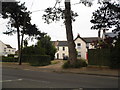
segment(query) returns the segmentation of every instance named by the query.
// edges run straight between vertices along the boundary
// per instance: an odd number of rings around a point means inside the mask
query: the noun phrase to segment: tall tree
[[[43,17],[45,20],[45,22],[49,24],[50,22],[55,21],[59,21],[60,18],[65,19],[64,24],[65,22],[66,31],[66,35],[68,43],[69,53],[69,60],[71,65],[73,65],[75,62],[76,64],[77,58],[76,52],[75,45],[73,38],[72,25],[72,21],[75,21],[75,17],[79,15],[78,14],[73,12],[71,9],[71,5],[70,0],[65,0],[65,8],[63,11],[60,7],[56,8],[55,6],[57,5],[57,3],[60,3],[59,0],[56,0],[56,4],[55,5],[53,8],[48,8],[44,11],[48,14],[44,14]],[[84,3],[82,4],[90,6],[92,5],[92,2],[88,1],[81,0],[80,3]]]
[[[104,34],[105,30],[108,30],[113,27],[116,27],[116,29],[120,27],[120,17],[119,19],[120,12],[118,12],[119,8],[120,8],[118,4],[108,2],[104,2],[103,1],[102,6],[98,7],[100,8],[98,9],[94,12],[93,13],[92,20],[91,18],[91,23],[95,24],[90,28],[94,29],[99,30],[98,37],[100,37],[100,32],[102,29]]]
[[[8,28],[9,29],[5,32],[3,33],[6,34],[12,34],[16,32],[17,32],[18,46],[18,53],[19,61],[19,65],[21,65],[21,51],[23,43],[23,38],[25,33],[26,34],[30,36],[36,36],[34,35],[38,36],[38,35],[41,36],[44,34],[41,35],[41,34],[40,30],[39,32],[35,25],[32,25],[30,21],[31,19],[30,14],[32,13],[26,10],[28,9],[25,7],[25,3],[21,4],[19,3],[21,2],[3,2],[2,5],[2,18],[11,20],[9,21],[7,26]],[[22,36],[21,42],[21,46],[20,43],[20,36]],[[39,38],[41,37],[37,37]]]
[[[2,5],[2,18],[6,19],[7,18],[11,19],[10,20],[8,23],[8,31],[4,32],[4,34],[13,34],[13,32],[17,32],[18,46],[18,55],[20,61],[20,26],[23,26],[22,22],[24,19],[23,18],[23,14],[26,9],[26,6],[25,8],[24,4],[19,5],[19,3],[17,2],[3,2]]]
[[[75,46],[75,44],[73,38],[72,25],[71,13],[71,9],[70,0],[65,0],[65,22],[66,32],[68,44],[69,54],[69,60],[71,65],[74,65],[72,64],[76,63],[77,57]]]

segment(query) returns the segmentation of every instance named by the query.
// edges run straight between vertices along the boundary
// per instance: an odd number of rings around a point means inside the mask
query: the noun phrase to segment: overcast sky
[[[62,20],[59,22],[54,23],[47,25],[49,24],[44,23],[44,19],[43,21],[42,16],[45,12],[43,10],[49,7],[53,7],[55,4],[56,0],[17,0],[19,1],[27,3],[25,4],[28,9],[28,10],[32,11],[41,10],[37,12],[33,12],[31,15],[32,19],[32,23],[35,24],[36,24],[40,31],[47,33],[51,38],[53,41],[58,40],[66,40],[66,32],[65,27]],[[92,16],[92,12],[93,12],[98,8],[98,4],[96,4],[94,3],[92,7],[88,7],[83,5],[84,4],[76,4],[74,3],[78,3],[80,1],[78,0],[71,0],[72,7],[71,5],[71,7],[73,11],[78,13],[79,16],[77,17],[75,23],[74,21],[72,25],[73,27],[73,34],[75,39],[78,33],[79,33],[81,37],[97,37],[97,32],[96,30],[92,30],[90,29],[92,25],[90,22],[91,16]],[[10,44],[12,47],[17,48],[17,39],[16,34],[12,36],[3,35],[2,32],[7,30],[6,26],[7,20],[4,20],[0,18],[0,40],[7,44]],[[62,2],[60,6],[64,6],[64,0],[62,0]],[[34,42],[32,42],[32,43],[36,43]],[[74,4],[75,4],[76,5],[72,5]],[[30,43],[31,45],[31,41]]]

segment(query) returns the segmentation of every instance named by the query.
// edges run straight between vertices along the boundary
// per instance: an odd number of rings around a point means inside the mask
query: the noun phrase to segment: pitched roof
[[[86,37],[82,38],[79,36],[77,36],[77,37],[74,41],[78,38],[82,39],[85,43],[92,43],[90,42],[98,40],[98,37],[88,37],[84,38]],[[55,46],[68,46],[68,42],[66,41],[52,41]]]
[[[98,37],[85,37],[87,38],[83,38],[86,43],[92,43],[90,42],[94,41],[98,40]]]
[[[10,45],[6,44],[4,44],[8,47],[6,48],[12,48]]]
[[[67,41],[60,41],[56,40],[58,41],[52,41],[53,45],[58,46],[68,46],[68,45]]]
[[[66,41],[59,41],[58,44],[58,46],[68,46],[68,42]]]
[[[118,36],[118,33],[108,32],[110,33],[106,33],[103,35],[107,36],[112,37]]]

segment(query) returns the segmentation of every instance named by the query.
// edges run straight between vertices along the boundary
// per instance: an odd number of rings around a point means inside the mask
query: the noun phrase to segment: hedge
[[[110,49],[90,49],[88,52],[88,64],[90,65],[94,65],[105,66],[109,66],[111,62],[110,63],[111,55]]]
[[[76,68],[87,67],[88,64],[87,64],[86,60],[82,59],[78,59],[80,60],[77,60],[75,64],[73,65],[70,64],[70,61],[65,62],[62,67],[63,68],[65,69],[70,68]]]
[[[25,55],[23,56],[22,57],[22,61],[25,62],[29,62],[31,64],[29,65],[36,66],[42,66],[47,65],[51,63],[51,60],[49,55]]]
[[[4,57],[3,55],[2,60],[2,62],[18,62],[18,58],[10,57]]]

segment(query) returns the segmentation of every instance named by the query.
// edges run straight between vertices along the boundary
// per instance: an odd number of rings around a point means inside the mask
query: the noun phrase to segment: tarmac
[[[20,69],[27,70],[36,71],[49,72],[64,73],[69,73],[80,74],[95,75],[103,76],[116,77],[120,77],[120,73],[119,75],[120,70],[116,69],[111,69],[107,67],[90,66],[86,67],[78,68],[74,68],[64,69],[62,68],[63,62],[59,60],[58,59],[58,63],[57,64],[53,64],[46,66],[31,66],[27,63],[22,63],[22,65],[18,65],[18,63],[9,63],[5,62],[5,63],[3,62],[1,66],[0,64],[0,67],[8,67],[16,69]]]

